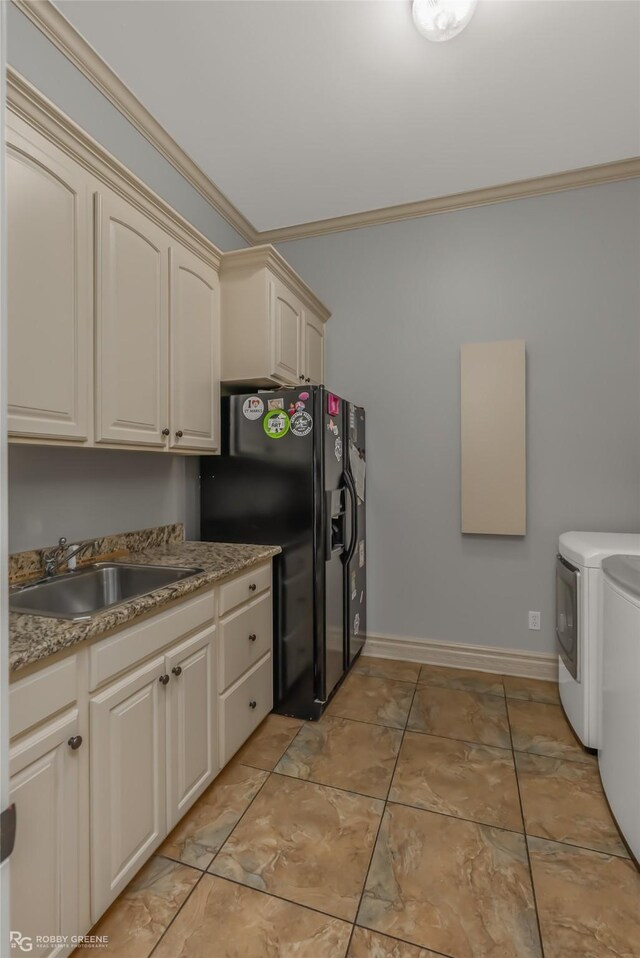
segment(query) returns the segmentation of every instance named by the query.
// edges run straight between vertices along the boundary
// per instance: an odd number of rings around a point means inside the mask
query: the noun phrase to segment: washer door
[[[578,606],[578,592],[581,573],[558,554],[556,566],[556,633],[559,645],[559,652],[566,667],[574,679],[579,682]]]

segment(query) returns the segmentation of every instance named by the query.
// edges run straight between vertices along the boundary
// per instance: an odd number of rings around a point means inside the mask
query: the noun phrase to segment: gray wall
[[[559,533],[572,529],[636,531],[640,524],[640,180],[283,244],[280,250],[334,312],[328,330],[328,385],[366,407],[368,430],[368,497],[369,625],[372,632],[443,641],[543,651],[553,650],[554,557]],[[525,338],[528,360],[528,534],[522,539],[461,535],[459,502],[459,348],[462,342]],[[527,610],[542,612],[542,632],[527,629]]]
[[[197,460],[148,453],[12,446],[9,466],[10,552],[50,544],[63,534],[74,539],[177,521],[187,522],[187,534],[193,537],[199,534]],[[246,246],[245,241],[13,4],[7,4],[8,62],[220,248],[226,250]]]
[[[199,538],[199,459],[156,453],[27,446],[9,446],[9,551],[15,552],[54,543],[64,534],[69,541],[177,522],[185,522],[187,538]]]

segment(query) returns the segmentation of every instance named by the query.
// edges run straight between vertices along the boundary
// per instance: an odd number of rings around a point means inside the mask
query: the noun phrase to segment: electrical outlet
[[[541,626],[541,615],[539,611],[529,611],[528,616],[528,628],[531,630],[540,630]]]

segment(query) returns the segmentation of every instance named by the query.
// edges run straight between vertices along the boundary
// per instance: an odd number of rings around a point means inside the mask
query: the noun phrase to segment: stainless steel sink
[[[10,611],[71,620],[87,620],[106,609],[147,594],[202,572],[201,568],[191,568],[110,562],[99,562],[77,570],[37,581],[11,590],[9,603]]]

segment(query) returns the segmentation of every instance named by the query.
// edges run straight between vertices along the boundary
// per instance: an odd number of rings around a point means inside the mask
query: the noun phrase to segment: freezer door
[[[345,414],[346,402],[323,389],[323,434],[322,441],[324,498],[323,508],[324,598],[324,655],[319,655],[319,664],[322,670],[319,683],[319,696],[322,701],[326,701],[344,674],[345,666],[344,556],[349,543],[347,504],[348,493],[344,471],[345,453]]]
[[[367,599],[366,586],[366,454],[365,437],[366,421],[364,408],[349,403],[347,407],[347,447],[345,467],[349,492],[347,512],[351,533],[349,548],[346,557],[345,595],[346,669],[351,666],[365,644],[367,623],[366,610]]]

